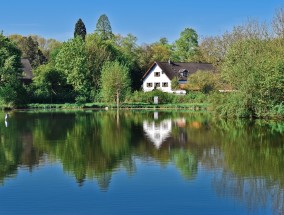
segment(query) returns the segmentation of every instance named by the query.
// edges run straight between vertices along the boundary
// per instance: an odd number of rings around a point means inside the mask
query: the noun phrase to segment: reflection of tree
[[[54,141],[50,138],[46,138],[45,130],[41,130],[42,126],[38,126],[35,139],[38,147],[61,161],[65,171],[75,176],[76,179],[79,185],[82,185],[86,178],[92,179],[96,177],[102,190],[105,190],[110,180],[112,171],[118,166],[119,166],[121,161],[129,157],[130,152],[129,147],[131,134],[130,125],[123,113],[119,118],[119,124],[117,124],[117,114],[113,112],[91,112],[87,113],[83,112],[75,112],[77,113],[70,114],[71,119],[66,126],[63,120],[61,123],[58,118],[52,119],[56,121],[54,129],[61,129],[60,126],[65,128],[65,130],[61,136],[58,141]],[[42,124],[48,124],[50,119],[46,119]]]
[[[198,166],[198,162],[196,156],[189,151],[190,150],[176,149],[171,152],[172,159],[176,166],[181,172],[184,177],[189,180],[192,179],[194,179],[197,174]]]
[[[118,118],[117,112],[107,111],[69,111],[71,112],[34,113],[24,112],[11,114],[8,128],[5,127],[4,123],[0,124],[0,180],[3,184],[4,178],[17,174],[17,166],[22,165],[28,166],[32,171],[32,167],[39,164],[43,153],[51,159],[60,160],[65,171],[76,179],[79,185],[83,185],[86,179],[96,179],[101,190],[106,191],[110,185],[113,172],[120,168],[124,168],[130,175],[136,173],[135,159],[154,160],[162,166],[173,163],[187,181],[195,179],[198,173],[198,166],[212,170],[218,170],[212,182],[217,194],[224,196],[231,196],[239,201],[247,202],[248,207],[254,209],[260,205],[266,205],[271,197],[274,212],[284,214],[284,176],[282,172],[284,161],[283,135],[277,123],[265,124],[260,122],[211,120],[206,116],[199,115],[182,112],[178,113],[165,112],[159,113],[159,119],[153,119],[153,112],[139,112],[121,111]],[[142,125],[144,120],[160,123],[167,119],[172,119],[172,129],[169,137],[164,140],[158,150],[149,139],[145,137]],[[3,112],[0,118],[4,119]],[[176,120],[177,118],[186,120]]]
[[[270,207],[275,214],[283,214],[284,210],[283,211],[284,201],[284,195],[283,188],[279,187],[279,184],[275,184],[275,183],[266,178],[258,177],[239,177],[234,174],[226,171],[220,174],[216,174],[213,181],[214,187],[218,195],[227,197],[229,196],[234,198],[245,203],[250,210],[255,210],[260,207],[261,208]],[[270,200],[272,202],[271,206],[269,204]]]
[[[96,176],[98,184],[102,191],[106,191],[108,188],[111,180],[112,174],[111,172],[105,172],[103,173],[102,173],[97,176]]]
[[[17,169],[19,165],[23,166],[27,166],[32,171],[33,166],[39,164],[39,159],[42,153],[41,151],[37,151],[34,147],[33,142],[33,138],[31,130],[33,121],[27,120],[27,117],[24,113],[19,120],[14,120],[17,114],[15,113],[10,113],[10,116],[8,120],[9,124],[7,128],[2,124],[0,124],[0,183],[4,183],[4,178],[13,176],[17,173]],[[0,119],[4,119],[4,113],[0,113]]]
[[[268,204],[269,198],[271,198],[273,203],[273,209],[275,213],[280,214],[284,213],[284,193],[283,189],[284,183],[284,176],[282,173],[282,168],[284,164],[284,152],[282,140],[283,140],[283,134],[272,132],[268,129],[268,125],[257,122],[237,121],[233,123],[223,121],[216,126],[221,126],[219,134],[221,134],[220,145],[221,149],[212,154],[207,156],[219,161],[215,166],[223,169],[222,174],[216,176],[213,184],[219,194],[226,196],[232,196],[245,202],[248,206],[248,208],[257,208]]]
[[[103,153],[110,159],[116,159],[116,157],[123,157],[120,155],[124,155],[129,153],[129,142],[131,134],[131,131],[127,120],[122,116],[119,117],[119,126],[117,123],[113,123],[116,121],[117,113],[113,112],[111,113],[102,115],[100,120],[101,124],[101,145]]]

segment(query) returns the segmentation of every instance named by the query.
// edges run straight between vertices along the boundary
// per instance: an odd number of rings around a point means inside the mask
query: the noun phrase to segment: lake
[[[87,110],[83,111],[10,111],[8,119],[5,123],[5,112],[0,113],[0,173],[0,214],[130,214],[284,214],[284,122],[256,120],[257,121],[215,119],[204,113],[193,113],[185,111],[119,111],[108,111]]]

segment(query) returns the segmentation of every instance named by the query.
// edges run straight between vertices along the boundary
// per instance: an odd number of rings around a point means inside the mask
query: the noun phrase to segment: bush
[[[159,90],[152,90],[154,91],[146,92],[140,91],[136,91],[132,93],[127,95],[126,98],[125,102],[137,102],[142,103],[153,104],[154,102],[154,97],[158,95],[159,104],[172,104],[187,103],[206,102],[208,97],[208,96],[200,92],[189,92],[188,94],[184,95],[180,95],[163,92]]]

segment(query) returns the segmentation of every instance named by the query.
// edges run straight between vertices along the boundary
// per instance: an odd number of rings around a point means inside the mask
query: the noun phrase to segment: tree
[[[93,95],[95,96],[99,87],[100,83],[99,85],[101,75],[101,71],[103,66],[105,62],[110,61],[118,61],[122,64],[124,64],[128,66],[132,64],[131,63],[126,53],[123,53],[122,48],[117,45],[116,41],[112,40],[103,40],[99,34],[97,33],[92,33],[94,34],[90,34],[86,37],[85,48],[86,46],[87,62],[87,67],[90,73],[90,78],[92,86],[93,91]]]
[[[117,108],[119,107],[119,103],[124,97],[129,90],[130,89],[130,85],[129,70],[126,66],[121,64],[117,61],[113,61],[115,62],[106,62],[103,67],[102,69],[101,78],[101,92],[104,99],[111,102],[115,100],[117,104]]]
[[[34,93],[35,95],[35,99],[36,99],[42,102],[52,102],[50,103],[57,102],[68,101],[72,100],[72,92],[66,82],[66,77],[64,73],[54,68],[52,64],[48,64],[46,65],[42,65],[37,68],[37,69],[33,71],[34,76],[35,76],[33,80],[33,84],[35,87]]]
[[[257,39],[264,40],[268,39],[269,34],[267,28],[266,24],[260,24],[254,20],[249,20],[245,25],[241,26],[237,26],[233,28],[232,32],[225,32],[222,36],[207,37],[203,39],[199,47],[199,50],[204,59],[205,62],[212,63],[218,70],[224,61],[229,49],[237,42],[252,39]]]
[[[175,43],[175,48],[176,46],[175,52],[174,54],[176,59],[173,60],[175,60],[182,61],[180,62],[190,61],[191,59],[195,54],[198,47],[198,36],[195,30],[191,28],[185,28],[185,30],[180,33],[180,37]]]
[[[29,59],[30,62],[33,68],[35,68],[42,64],[46,63],[47,60],[43,53],[39,48],[38,42],[33,39],[32,36],[27,37],[17,38],[16,41],[18,47],[22,52],[22,57],[25,58]],[[11,38],[15,38],[17,37],[13,37]]]
[[[140,70],[139,63],[138,48],[137,41],[137,37],[131,34],[126,34],[128,35],[124,37],[120,35],[116,35],[116,42],[119,47],[119,49],[124,57],[123,58],[123,62],[122,63],[126,64],[129,68],[130,71],[131,85],[132,90],[139,90],[141,86],[141,82],[142,74]]]
[[[56,61],[55,66],[56,69],[62,71],[65,75],[67,79],[67,83],[72,85],[76,93],[76,102],[85,102],[90,100],[91,85],[90,76],[90,72],[87,66],[87,54],[85,46],[85,43],[81,37],[77,37],[64,43],[56,57]]]
[[[74,36],[74,38],[78,36],[82,37],[83,40],[85,40],[86,34],[87,34],[85,25],[82,20],[81,18],[80,18],[75,25]]]
[[[43,54],[47,60],[48,62],[50,59],[50,55],[53,51],[54,50],[58,48],[62,45],[62,43],[54,39],[46,39],[40,36],[36,35],[31,35],[32,39],[38,43],[38,47],[39,49]]]
[[[159,45],[157,44],[152,46],[153,54],[151,62],[158,61],[162,61],[164,62],[169,60],[170,58],[170,51],[168,47],[163,45]]]
[[[171,81],[171,86],[172,90],[175,90],[180,89],[180,85],[179,82],[178,77],[174,77]]]
[[[236,91],[229,96],[226,101],[224,106],[224,110],[227,110],[227,115],[235,115],[239,117],[263,117],[269,115],[275,106],[280,105],[284,100],[283,94],[284,90],[284,62],[283,58],[284,54],[284,49],[274,40],[249,39],[249,40],[240,41],[231,47],[222,66],[222,76],[232,87]]]
[[[160,37],[159,43],[162,45],[168,45],[168,39],[166,37],[162,37],[161,39]]]
[[[153,62],[152,63],[153,57],[153,50],[151,46],[152,45],[147,44],[143,44],[138,48],[137,53],[138,51],[138,63],[139,67],[144,74],[150,66],[151,66]]]
[[[208,93],[216,88],[218,85],[219,74],[214,74],[213,72],[207,71],[197,71],[197,72],[191,75],[188,79],[188,81],[185,87],[186,89],[191,90],[199,90],[203,92],[204,93]]]
[[[26,96],[26,92],[21,82],[22,65],[20,60],[21,58],[21,52],[11,40],[6,37],[0,32],[0,102],[5,105],[15,106],[16,105],[25,103]]]
[[[112,30],[110,22],[108,18],[105,14],[104,14],[100,16],[97,22],[96,27],[96,32],[101,36],[103,40],[111,39],[113,35],[112,32]]]

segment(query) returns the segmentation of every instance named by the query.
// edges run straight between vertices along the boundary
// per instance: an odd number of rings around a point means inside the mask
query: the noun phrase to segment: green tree
[[[101,92],[104,99],[111,102],[116,101],[117,105],[117,107],[119,107],[119,103],[124,97],[129,90],[130,86],[129,70],[126,66],[121,64],[117,61],[113,62],[106,62],[103,67],[102,69],[101,78]]]
[[[39,49],[43,54],[49,63],[51,53],[56,49],[60,47],[62,44],[63,43],[54,39],[46,39],[40,36],[36,35],[31,35],[32,39],[38,43],[38,47]]]
[[[199,90],[204,93],[208,93],[213,90],[216,89],[219,83],[219,74],[216,74],[209,71],[198,71],[194,74],[190,75],[190,76],[186,85],[185,88],[189,90]]]
[[[43,65],[38,67],[37,69],[33,71],[34,76],[35,76],[33,80],[33,84],[35,87],[34,93],[37,99],[42,102],[61,102],[72,101],[72,90],[70,93],[70,88],[67,84],[66,81],[66,77],[64,73],[60,71],[55,69],[51,64],[46,64],[48,65]]]
[[[22,51],[22,57],[25,58],[29,59],[30,62],[33,68],[35,68],[42,64],[46,63],[47,60],[43,53],[39,48],[38,42],[33,39],[32,36],[28,36],[30,37],[23,37],[18,40],[17,43],[18,48]]]
[[[240,41],[232,46],[227,55],[222,67],[222,75],[225,81],[229,83],[235,91],[235,92],[228,96],[223,109],[228,113],[225,114],[241,117],[263,117],[269,115],[274,107],[284,101],[283,93],[284,91],[284,76],[283,72],[284,68],[284,59],[283,61],[284,49],[280,46],[279,46],[276,40],[270,40],[250,39],[248,40]]]
[[[97,94],[97,89],[98,91],[100,83],[101,71],[103,66],[106,61],[116,61],[116,60],[123,64],[126,64],[127,66],[131,65],[131,60],[128,59],[128,55],[117,45],[116,41],[112,40],[103,40],[101,36],[97,33],[92,33],[94,34],[89,34],[86,38],[85,47],[86,45],[87,63],[87,67],[90,73],[90,77],[92,88],[92,94],[94,98],[95,98]]]
[[[153,44],[152,47],[153,54],[151,62],[158,61],[162,61],[164,62],[169,60],[171,55],[171,51],[169,46],[168,45],[158,44]]]
[[[161,39],[160,37],[159,43],[162,45],[168,45],[168,39],[166,37],[162,37]]]
[[[65,75],[67,79],[67,83],[73,86],[76,94],[76,102],[85,102],[90,100],[91,85],[90,76],[90,72],[87,66],[87,54],[85,46],[85,43],[81,37],[77,37],[64,43],[60,49],[59,53],[57,54],[56,58],[55,69],[62,71]]]
[[[171,81],[171,86],[172,90],[176,90],[181,88],[180,87],[178,77],[174,77]]]
[[[153,63],[152,61],[153,59],[153,54],[154,56],[153,50],[151,46],[152,45],[147,44],[143,44],[138,48],[137,53],[138,51],[138,63],[139,67],[143,74],[146,72]]]
[[[142,73],[139,66],[139,57],[138,52],[137,37],[131,34],[126,34],[128,35],[124,37],[120,35],[116,35],[116,42],[119,47],[119,49],[124,57],[123,62],[124,63],[129,67],[131,82],[131,86],[132,90],[139,90],[142,84],[141,82],[142,74]]]
[[[15,45],[11,40],[6,37],[0,32],[0,102],[5,105],[13,106],[25,103],[26,97],[26,92],[21,82],[22,72],[22,67],[20,59],[21,57],[21,52]]]
[[[186,28],[180,33],[180,37],[179,39],[175,41],[175,51],[174,55],[176,59],[172,59],[175,60],[177,60],[183,62],[187,61],[191,61],[191,57],[192,59],[196,53],[196,51],[198,47],[198,35],[194,29],[190,28]]]
[[[81,18],[80,18],[75,25],[74,36],[74,38],[78,36],[82,37],[82,38],[84,41],[87,33],[85,25]]]
[[[112,30],[110,22],[107,16],[107,15],[104,14],[100,16],[97,22],[96,27],[96,31],[104,40],[111,39],[113,35],[112,32]]]

